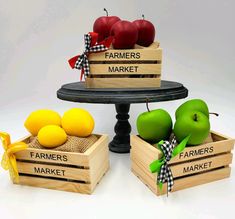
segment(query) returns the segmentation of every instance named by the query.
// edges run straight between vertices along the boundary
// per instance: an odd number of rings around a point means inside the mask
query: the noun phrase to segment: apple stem
[[[194,121],[197,121],[198,120],[197,115],[198,114],[194,114]]]
[[[208,114],[212,114],[218,117],[220,115],[217,113],[211,112]]]
[[[149,105],[149,99],[147,97],[146,102],[146,107],[148,111],[149,112],[150,112]]]
[[[108,12],[106,8],[102,9],[106,12],[106,16],[108,16]]]
[[[143,13],[142,15],[143,21],[145,18],[144,14]]]

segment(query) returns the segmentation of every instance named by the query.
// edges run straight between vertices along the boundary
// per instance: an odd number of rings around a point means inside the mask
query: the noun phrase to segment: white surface
[[[24,120],[31,111],[40,108],[49,108],[54,109],[61,113],[72,107],[83,107],[92,113],[96,121],[95,131],[99,133],[108,133],[112,138],[115,119],[115,111],[113,105],[102,105],[80,104],[65,102],[56,99],[56,90],[64,83],[78,81],[79,73],[70,69],[66,60],[82,51],[82,43],[83,34],[91,30],[94,19],[103,14],[102,7],[108,8],[111,14],[119,15],[122,19],[134,20],[144,12],[146,18],[152,21],[157,26],[157,38],[164,50],[163,79],[181,81],[189,90],[189,98],[202,98],[206,100],[211,110],[220,113],[220,118],[211,117],[211,125],[214,130],[235,137],[235,119],[234,108],[235,76],[234,72],[235,46],[234,42],[235,34],[233,24],[235,3],[231,0],[218,1],[210,0],[147,1],[121,0],[113,2],[107,0],[91,1],[64,0],[50,1],[43,0],[37,1],[26,1],[0,0],[0,25],[1,29],[0,40],[0,129],[10,133],[13,141],[27,134],[23,126]],[[0,217],[5,219],[10,218],[44,218],[51,217],[60,218],[71,217],[82,218],[154,218],[166,216],[166,218],[204,218],[208,219],[221,218],[233,218],[235,197],[235,174],[233,169],[231,178],[224,180],[174,193],[167,197],[157,197],[141,182],[130,171],[129,154],[122,155],[110,153],[111,168],[91,196],[45,189],[12,185],[6,172],[1,169],[0,174]],[[161,107],[167,109],[173,117],[176,107],[185,100],[179,100],[173,102],[157,103],[149,104],[152,109]],[[144,104],[131,105],[130,118],[134,133],[136,133],[135,122],[137,115],[145,110]],[[0,155],[4,151],[0,148]]]

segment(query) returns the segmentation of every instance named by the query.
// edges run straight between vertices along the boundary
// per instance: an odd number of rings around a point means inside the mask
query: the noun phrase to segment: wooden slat
[[[92,61],[115,61],[120,60],[139,61],[149,60],[147,61],[154,60],[152,61],[158,60],[162,60],[162,49],[160,48],[156,48],[158,49],[152,47],[148,48],[131,49],[123,50],[109,49],[108,51],[96,53],[91,53],[89,56],[89,60]]]
[[[98,171],[94,178],[94,181],[91,182],[91,192],[93,192],[95,188],[99,183],[104,176],[108,170],[109,170],[110,166],[109,162],[104,162],[102,166],[100,166],[99,173]]]
[[[154,161],[152,160],[160,159],[162,155],[160,154],[162,153],[150,144],[142,139],[138,136],[134,135],[131,135],[130,139],[131,149],[131,153],[134,152],[140,153],[141,155],[146,157],[147,156],[149,160]]]
[[[39,149],[29,148],[25,150],[15,153],[17,160],[22,160],[35,161],[51,163],[65,164],[88,167],[89,166],[89,162],[88,155],[85,155],[81,153],[67,152],[49,150],[43,149]]]
[[[228,140],[233,140],[234,143],[235,141],[235,139],[223,134],[219,133],[215,131],[211,131],[211,132],[213,139],[217,140],[215,141]]]
[[[194,160],[190,162],[185,162],[177,164],[170,165],[171,170],[174,178],[179,177],[197,173],[214,169],[219,167],[226,166],[232,163],[232,153],[226,153],[228,154],[223,154],[215,156],[208,157],[204,159],[200,159]],[[139,165],[146,173],[150,178],[155,179],[156,179],[157,175],[156,173],[153,174],[150,172],[149,165],[153,160],[146,158],[145,154],[141,153],[138,151],[132,151],[131,154],[131,160]]]
[[[223,154],[206,158],[205,159],[201,159],[190,162],[185,162],[180,164],[172,165],[171,167],[172,173],[174,177],[185,176],[191,174],[199,173],[200,172],[209,170],[224,166],[226,166],[232,163],[232,153],[227,153],[229,154]]]
[[[161,81],[161,79],[159,78],[86,78],[86,87],[89,88],[130,88],[143,87],[141,88],[148,87],[160,87]]]
[[[208,143],[192,147],[186,147],[182,153],[172,159],[170,163],[174,163],[184,161],[188,161],[188,160],[200,158],[217,154],[228,152],[232,150],[234,146],[234,140],[229,139],[225,139],[227,140],[224,140]]]
[[[23,151],[18,152],[14,155],[16,155],[16,159],[21,160],[36,161],[50,163],[66,164],[70,165],[83,166],[88,167],[89,165],[89,161],[90,157],[89,157],[92,153],[93,151],[97,150],[105,144],[107,144],[108,139],[108,135],[98,135],[99,139],[84,153],[66,152],[58,151],[47,149],[41,149],[29,148]],[[28,142],[29,136],[26,137],[21,139],[21,141],[23,141]]]
[[[222,179],[226,178],[230,176],[231,168],[229,167],[223,167],[225,168],[218,169],[203,173],[199,174],[196,174],[192,176],[188,176],[184,177],[174,180],[174,185],[172,191],[173,192],[184,189],[199,185],[204,184]],[[155,181],[146,174],[146,171],[142,170],[135,162],[132,162],[132,172],[145,184],[157,195],[161,195],[166,194],[166,184],[163,185],[163,187],[162,191],[160,191],[156,184],[156,178]]]
[[[68,179],[71,179],[81,181],[89,182],[91,181],[90,174],[90,170],[88,169],[81,169],[73,167],[74,168],[61,166],[51,165],[41,164],[33,163],[17,162],[17,165],[19,173],[22,173],[36,175],[42,176],[53,177]]]
[[[120,74],[126,75],[130,75],[135,74],[133,75],[154,74],[152,75],[157,74],[157,75],[161,74],[161,64],[90,64],[90,71],[91,75],[116,75],[118,76]]]
[[[172,191],[173,192],[191,187],[199,185],[208,183],[226,178],[230,177],[231,169],[230,167],[226,167],[224,168],[223,168],[215,170],[200,174],[192,175],[194,176],[187,177],[187,181],[183,178],[176,180],[175,179],[175,184]]]
[[[51,179],[42,178],[25,176],[20,176],[19,179],[19,184],[24,185],[39,187],[51,189],[66,191],[73,192],[83,193],[87,194],[91,194],[91,184],[75,183],[76,182],[63,181]]]
[[[146,171],[142,170],[143,169],[139,167],[139,164],[138,164],[133,161],[131,163],[131,171],[150,189],[156,194],[158,193],[158,191],[156,183],[156,178],[154,179],[147,174]]]
[[[101,148],[101,150],[93,156],[91,160],[90,161],[90,173],[92,188],[95,188],[96,185],[109,168],[109,154],[108,143],[105,147]]]
[[[224,140],[208,143],[196,146],[188,147],[186,147],[182,153],[175,157],[170,161],[171,164],[179,162],[187,161],[189,160],[196,159],[213,155],[228,152],[232,150],[234,146],[234,139],[229,138]],[[134,142],[137,142],[132,146],[143,153],[146,153],[146,159],[150,162],[151,160],[158,159],[162,156],[160,151],[149,143],[145,142],[140,138],[137,135],[135,139],[134,137]],[[132,144],[133,138],[131,138],[131,146]],[[212,134],[213,136],[213,131]],[[156,156],[155,158],[153,157]]]
[[[97,152],[98,151],[101,149],[99,148],[108,147],[108,142],[109,140],[108,135],[101,135],[99,139],[88,149],[84,152],[84,154],[89,156],[89,159],[91,159]]]
[[[148,178],[154,181],[156,181],[157,173],[151,173],[150,169],[149,168],[149,164],[146,164],[148,163],[144,161],[144,158],[140,159],[140,156],[142,155],[137,155],[137,153],[133,152],[132,152],[130,156],[131,158],[131,163],[135,163],[138,167],[139,168],[143,171],[144,171],[146,176],[148,176]]]

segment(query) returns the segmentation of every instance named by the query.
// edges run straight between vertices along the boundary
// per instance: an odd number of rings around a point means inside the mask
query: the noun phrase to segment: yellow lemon
[[[47,125],[40,129],[40,130],[38,133],[38,140],[41,145],[48,148],[51,148],[59,146],[65,143],[67,139],[67,135],[64,130],[60,127],[56,125]]]
[[[29,115],[24,124],[24,125],[29,132],[34,136],[36,136],[41,128],[47,125],[56,125],[61,126],[61,118],[59,114],[52,110],[43,109],[32,112],[30,115]]]
[[[83,109],[77,108],[73,108],[65,112],[62,118],[62,126],[66,133],[69,135],[80,137],[85,137],[89,136],[92,132],[94,128],[94,120],[90,113],[87,111]]]

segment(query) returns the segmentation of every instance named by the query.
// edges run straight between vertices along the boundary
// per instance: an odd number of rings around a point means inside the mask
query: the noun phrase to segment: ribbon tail
[[[172,157],[175,157],[176,156],[184,150],[190,137],[192,136],[190,135],[189,135],[186,137],[175,147],[174,148],[172,152]]]
[[[90,45],[91,47],[95,46],[98,40],[98,33],[94,32],[89,32],[90,37],[91,35],[91,40],[90,44],[92,45]]]
[[[163,184],[164,183],[160,182],[159,181],[158,186],[160,190],[161,192],[163,188]]]
[[[10,164],[12,165],[10,165],[14,172],[17,173],[18,173],[18,170],[16,160],[15,155],[10,155],[12,156],[8,159],[10,159]]]
[[[114,37],[112,36],[111,36],[107,38],[102,41],[103,42],[98,43],[98,45],[103,45],[107,48],[109,48],[113,41]]]
[[[82,68],[80,76],[80,80],[81,82],[84,76],[84,68]]]
[[[68,60],[70,66],[73,70],[75,68],[75,64],[78,59],[80,56],[78,56],[80,55],[76,56]]]
[[[10,166],[9,170],[9,174],[11,179],[14,183],[18,183],[19,181],[19,175],[17,170],[17,172],[13,169],[14,168]]]
[[[9,160],[6,152],[4,152],[1,162],[1,165],[4,170],[9,170]]]
[[[152,162],[149,166],[150,171],[153,173],[157,172],[158,173],[159,173],[163,164],[163,159],[159,160],[156,160]]]

